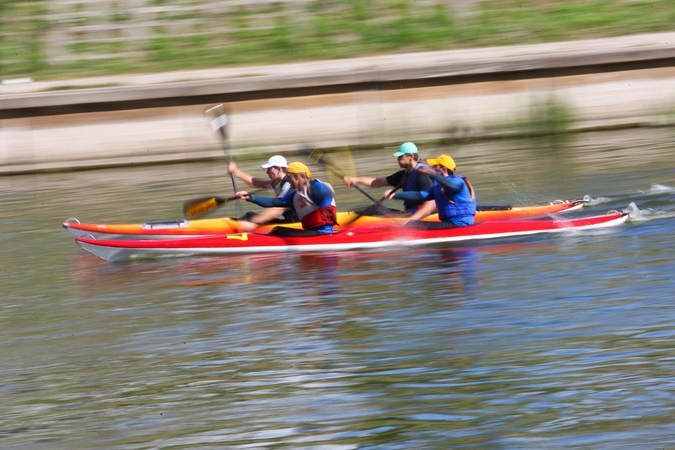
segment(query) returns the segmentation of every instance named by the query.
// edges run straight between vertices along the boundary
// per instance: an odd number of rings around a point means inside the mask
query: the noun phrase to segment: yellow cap
[[[287,167],[287,173],[305,173],[307,177],[311,179],[313,177],[312,176],[308,168],[305,164],[298,162],[291,162]]]
[[[455,161],[448,155],[443,154],[434,159],[427,159],[426,162],[432,166],[437,165],[441,165],[452,171],[454,171],[456,167]]]

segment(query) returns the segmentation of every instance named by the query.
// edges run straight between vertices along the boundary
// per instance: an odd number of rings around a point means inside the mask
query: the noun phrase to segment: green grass
[[[29,77],[36,79],[59,79],[133,72],[149,72],[346,58],[386,53],[467,48],[596,38],[637,33],[675,30],[675,2],[671,0],[485,0],[477,4],[473,15],[458,17],[448,2],[420,2],[409,0],[318,0],[304,4],[273,2],[258,6],[234,7],[223,1],[219,10],[206,15],[191,6],[200,3],[177,0],[148,0],[147,4],[172,8],[152,17],[155,23],[145,39],[124,41],[123,27],[137,20],[137,11],[130,9],[111,14],[109,10],[102,9],[99,15],[87,15],[83,8],[69,10],[70,20],[64,22],[52,18],[57,2],[42,1],[0,0],[0,78]],[[57,63],[47,46],[54,30],[72,38],[59,50],[72,60]],[[114,42],[99,33],[86,31],[84,24],[102,24],[118,27]],[[101,53],[109,57],[103,60],[92,59]]]
[[[567,135],[571,132],[573,123],[577,120],[570,105],[563,99],[550,95],[545,97],[533,97],[528,106],[521,115],[506,123],[496,123],[488,125],[487,129],[500,135],[524,137],[541,137],[548,136],[555,140],[550,143],[563,142]],[[457,137],[461,137],[461,133],[452,133],[460,130],[449,130],[448,140],[452,140]]]

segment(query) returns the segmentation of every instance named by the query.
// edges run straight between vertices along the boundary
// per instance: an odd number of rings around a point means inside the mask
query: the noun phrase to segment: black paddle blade
[[[236,197],[226,198],[213,196],[187,201],[185,202],[183,208],[184,216],[189,219],[193,219],[207,214],[217,209],[229,201],[234,200]]]

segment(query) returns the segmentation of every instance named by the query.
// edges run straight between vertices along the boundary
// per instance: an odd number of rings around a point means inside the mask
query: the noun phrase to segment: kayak
[[[296,237],[275,236],[254,232],[249,232],[220,235],[158,240],[154,239],[133,240],[125,239],[107,239],[99,240],[89,237],[76,238],[76,242],[85,250],[109,262],[160,256],[217,255],[274,252],[307,252],[338,251],[383,248],[394,248],[438,244],[447,244],[475,240],[483,240],[608,227],[620,225],[627,220],[629,213],[613,211],[605,215],[565,220],[503,220],[487,221],[469,226],[437,230],[423,230],[400,226],[361,226],[327,235]]]
[[[192,237],[208,235],[221,235],[242,232],[238,220],[229,218],[204,219],[196,220],[178,220],[159,222],[148,222],[140,224],[100,224],[82,223],[74,218],[66,220],[63,224],[64,228],[77,237],[88,235],[95,238],[116,239],[169,239],[179,237]],[[583,200],[559,200],[545,204],[515,207],[509,206],[496,206],[480,207],[475,217],[475,221],[520,219],[541,217],[582,208],[584,204]],[[356,226],[392,226],[404,219],[379,216],[360,216],[354,212],[338,212],[338,223],[349,224],[350,228]],[[276,225],[300,229],[302,224],[298,223],[269,224],[263,225],[254,231],[258,233],[267,233]],[[434,213],[423,220],[438,221],[438,215]],[[340,226],[336,226],[336,230],[340,231]]]

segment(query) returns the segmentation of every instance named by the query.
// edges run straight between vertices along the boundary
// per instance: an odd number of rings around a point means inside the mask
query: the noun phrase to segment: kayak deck
[[[328,235],[297,237],[272,236],[256,232],[162,240],[151,239],[137,240],[101,240],[85,237],[77,238],[76,242],[85,250],[107,261],[117,261],[147,257],[201,255],[215,255],[272,252],[302,252],[335,251],[416,246],[511,237],[548,233],[583,230],[616,226],[625,222],[629,215],[625,212],[613,212],[605,215],[567,220],[511,220],[489,221],[470,226],[436,230],[422,230],[399,226],[361,226]]]
[[[153,222],[148,222],[140,224],[100,224],[82,223],[74,218],[66,220],[63,224],[64,228],[77,237],[88,235],[99,238],[152,239],[169,239],[179,237],[192,237],[210,235],[221,235],[242,232],[237,219],[223,218],[192,220],[180,220]],[[554,214],[571,211],[582,208],[585,202],[581,200],[566,201],[560,200],[540,205],[536,205],[516,207],[506,206],[490,206],[478,211],[475,217],[475,221],[522,219],[548,216]],[[394,226],[406,219],[377,216],[362,216],[355,219],[357,212],[338,212],[338,223],[349,224],[350,228],[356,226]],[[266,224],[255,230],[259,233],[267,233],[278,224]],[[300,223],[283,223],[282,226],[299,229],[302,227]],[[427,221],[439,221],[436,213],[423,219]],[[335,229],[338,231],[342,228],[338,225]]]

